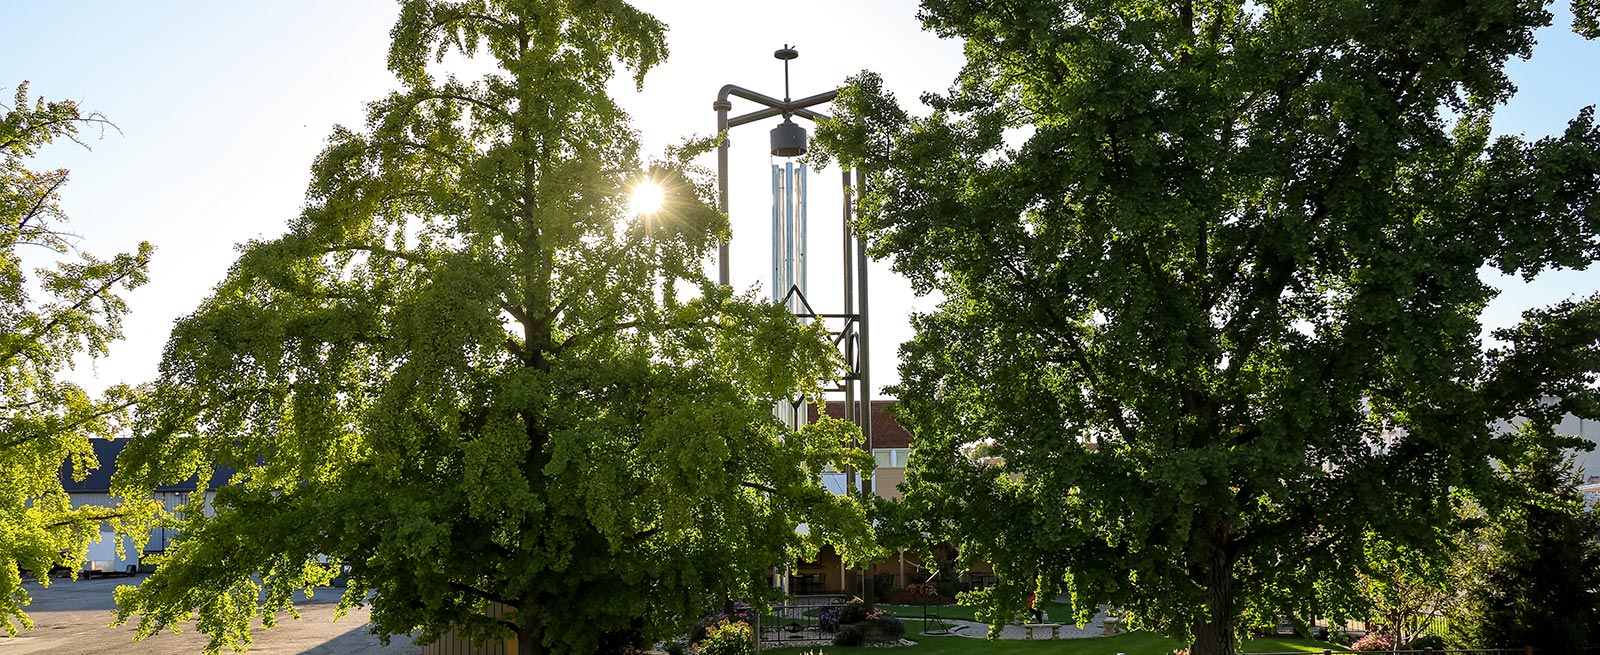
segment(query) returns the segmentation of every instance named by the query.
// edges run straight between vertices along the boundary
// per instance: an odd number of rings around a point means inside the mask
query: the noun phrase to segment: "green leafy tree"
[[[1522,326],[1499,334],[1506,347],[1484,351],[1479,314],[1496,292],[1478,277],[1485,267],[1530,278],[1551,267],[1585,268],[1600,252],[1600,136],[1589,108],[1560,135],[1531,142],[1511,135],[1491,140],[1491,113],[1515,91],[1503,71],[1509,57],[1530,57],[1534,31],[1552,20],[1542,2],[1154,1],[924,0],[921,17],[931,30],[964,40],[968,64],[947,93],[923,96],[933,114],[911,117],[870,73],[856,78],[819,139],[835,156],[869,172],[860,228],[918,289],[944,295],[936,311],[913,318],[918,335],[901,350],[900,418],[918,437],[908,484],[967,557],[991,560],[1004,582],[991,602],[1018,607],[1029,588],[1046,593],[1064,582],[1082,619],[1103,603],[1126,608],[1133,623],[1191,640],[1195,655],[1234,653],[1241,627],[1359,607],[1357,576],[1375,539],[1436,557],[1444,550],[1463,502],[1493,503],[1492,461],[1514,446],[1492,426],[1515,415],[1552,426],[1564,411],[1593,418],[1600,303],[1592,298],[1530,313]],[[983,467],[960,455],[967,445],[987,441],[1003,464]]]
[[[1456,640],[1464,647],[1534,647],[1541,652],[1569,653],[1600,644],[1600,517],[1576,490],[1580,480],[1568,452],[1543,438],[1526,456],[1508,462],[1506,476],[1519,493],[1517,500],[1497,513],[1483,541],[1460,607],[1450,623]]]
[[[118,294],[144,284],[152,246],[143,242],[136,251],[104,260],[77,251],[75,237],[61,229],[67,218],[59,206],[59,192],[70,176],[67,170],[33,170],[27,165],[40,149],[61,138],[79,143],[81,128],[110,125],[100,114],[83,112],[71,101],[30,100],[25,82],[16,88],[14,103],[0,117],[0,623],[9,635],[33,626],[24,611],[31,598],[21,583],[21,572],[28,571],[48,585],[46,574],[57,565],[77,570],[91,540],[99,539],[102,520],[120,521],[128,508],[73,507],[59,477],[65,464],[80,478],[97,465],[89,438],[115,434],[138,395],[134,389],[117,385],[97,399],[77,385],[59,378],[78,356],[101,357],[121,334],[121,320],[127,309]],[[51,264],[28,273],[28,261]]]
[[[1419,638],[1439,634],[1444,618],[1454,611],[1460,600],[1468,567],[1461,565],[1472,560],[1470,551],[1462,556],[1463,551],[1472,547],[1476,532],[1464,529],[1458,535],[1458,547],[1442,557],[1398,547],[1382,539],[1370,539],[1368,545],[1371,564],[1359,577],[1361,593],[1368,606],[1365,614],[1384,631],[1394,636],[1396,649],[1411,648]]]
[[[702,175],[673,159],[641,171],[635,134],[605,89],[617,65],[627,66],[637,81],[666,54],[662,23],[618,0],[406,1],[395,29],[388,62],[404,88],[371,105],[365,132],[337,128],[314,167],[306,208],[280,239],[251,243],[211,297],[173,329],[149,411],[141,411],[140,435],[120,460],[117,484],[133,491],[227,466],[239,470],[215,496],[213,513],[187,511],[165,562],[141,586],[117,589],[120,622],[137,616],[140,637],[195,618],[212,651],[249,644],[252,618],[270,626],[296,592],[327,582],[341,565],[349,569],[343,608],[370,602],[372,631],[385,636],[419,630],[424,643],[452,630],[475,639],[515,635],[520,653],[589,653],[655,638],[728,598],[762,598],[764,570],[831,541],[846,554],[872,548],[863,506],[820,485],[823,466],[870,466],[870,456],[843,448],[852,426],[833,420],[791,434],[773,419],[772,403],[814,390],[838,362],[820,326],[799,324],[784,308],[707,280],[702,263],[728,233],[727,218],[709,207]],[[451,54],[492,58],[497,70],[471,82],[440,75],[434,63]],[[647,178],[665,189],[665,205],[653,215],[629,215],[627,191]]]

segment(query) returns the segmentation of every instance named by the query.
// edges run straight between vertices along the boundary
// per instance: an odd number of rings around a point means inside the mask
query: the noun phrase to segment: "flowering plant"
[[[755,655],[754,632],[749,624],[742,622],[731,622],[726,619],[722,619],[708,629],[705,639],[696,646],[696,655]]]
[[[714,626],[723,622],[752,625],[756,622],[754,610],[747,604],[741,601],[734,604],[734,610],[732,614],[717,610],[703,616],[696,623],[690,634],[690,643],[697,644],[705,639],[709,630]]]
[[[838,608],[829,607],[821,610],[818,617],[818,624],[820,629],[824,632],[832,632],[837,630],[840,625]]]
[[[1352,648],[1357,651],[1389,651],[1395,649],[1397,642],[1396,635],[1382,632],[1369,632],[1353,644]]]

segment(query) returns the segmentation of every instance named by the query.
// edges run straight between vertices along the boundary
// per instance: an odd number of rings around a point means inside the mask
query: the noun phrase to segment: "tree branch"
[[[0,449],[7,449],[38,438],[49,438],[56,434],[62,434],[73,430],[89,422],[125,409],[138,403],[137,398],[117,405],[104,408],[100,411],[93,412],[55,430],[51,433],[39,432],[14,438],[4,443],[0,443]]]
[[[41,398],[35,400],[3,406],[0,406],[0,410],[12,410],[24,408],[40,404],[46,402],[46,399]]]
[[[383,247],[364,244],[338,244],[325,247],[321,250],[321,254],[327,254],[343,252],[357,251],[390,257],[413,263],[424,261],[425,258],[412,253],[394,250]]]
[[[502,604],[515,609],[522,609],[522,602],[479,589],[475,587],[454,581],[449,581],[448,586],[452,589],[485,600]]]
[[[457,156],[434,147],[423,144],[405,140],[391,142],[397,146],[431,154],[446,160],[452,165],[459,169],[466,169],[466,164]]]
[[[464,19],[475,19],[494,24],[504,28],[510,27],[512,25],[497,18],[490,16],[473,12],[456,11],[449,13],[447,17],[436,22],[428,27],[426,31],[432,31],[451,23],[458,22]]]
[[[59,188],[67,180],[68,176],[64,172],[60,172],[55,178],[52,184],[40,194],[32,206],[22,216],[18,223],[17,228],[19,233],[26,227],[27,223],[41,211],[47,201]]]
[[[509,352],[520,361],[527,362],[526,354],[522,347],[514,340],[512,336],[507,335],[504,340],[504,345]]]
[[[597,327],[574,334],[555,346],[549,351],[552,355],[559,354],[569,347],[603,334],[619,332],[628,329],[642,327],[651,327],[664,331],[684,330],[700,328],[705,329],[720,330],[726,328],[722,324],[714,321],[679,324],[666,323],[662,324],[655,324],[645,321],[625,321]]]
[[[776,495],[778,494],[778,490],[772,487],[749,481],[741,481],[740,486]]]
[[[137,270],[138,266],[131,266],[107,280],[95,290],[81,298],[70,307],[53,315],[51,319],[39,328],[20,340],[17,346],[0,356],[0,364],[4,364],[22,350],[25,344],[36,342],[62,322],[67,315],[80,310],[94,299],[99,297],[116,284],[120,282]],[[148,262],[141,256],[135,263],[142,266]]]
[[[528,314],[521,308],[507,301],[503,298],[498,298],[498,303],[501,309],[505,311],[518,321],[525,324],[528,320]]]
[[[1123,416],[1120,404],[1110,400],[1101,392],[1102,380],[1090,363],[1087,352],[1080,343],[1069,337],[1061,340],[1069,349],[1070,361],[1076,365],[1081,375],[1090,385],[1095,401],[1121,436],[1131,442],[1136,434]],[[1034,306],[1043,309],[1050,321],[1059,326],[1066,326],[1069,322],[1055,311],[1054,303],[1050,301],[1047,295],[1033,283],[1033,278],[1026,276],[1009,258],[999,257],[1000,262],[1011,272],[1025,292],[1034,296],[1037,301]]]
[[[418,102],[434,99],[443,100],[458,100],[495,114],[506,120],[514,120],[514,116],[502,108],[476,98],[464,94],[441,92],[434,92],[427,96],[418,98]]]
[[[48,528],[64,527],[76,524],[88,522],[99,522],[114,518],[120,518],[128,515],[128,512],[118,511],[103,514],[87,516],[80,516],[44,525]],[[81,508],[84,509],[92,509],[90,508]]]
[[[639,543],[652,536],[661,532],[661,528],[658,526],[635,534],[630,538],[635,544]]]
[[[23,137],[41,128],[47,128],[75,122],[89,124],[102,124],[102,135],[104,126],[108,125],[121,133],[120,129],[100,113],[96,112],[86,115],[75,114],[64,118],[54,118],[47,120],[28,124],[14,137],[0,143],[0,150],[7,149],[23,141]],[[72,140],[80,145],[87,147],[83,142],[70,133],[57,133]]]

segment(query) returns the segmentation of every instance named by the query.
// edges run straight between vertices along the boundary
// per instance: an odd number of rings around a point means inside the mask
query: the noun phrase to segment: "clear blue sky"
[[[63,199],[85,251],[106,255],[130,249],[142,239],[158,246],[149,285],[132,294],[127,340],[112,347],[112,356],[73,376],[92,388],[152,378],[171,322],[193,309],[226,272],[241,241],[276,236],[301,206],[310,163],[334,124],[361,126],[365,104],[397,85],[383,63],[395,6],[387,0],[283,0],[245,3],[204,0],[149,2],[14,0],[0,7],[0,90],[31,79],[33,95],[77,100],[87,109],[103,112],[122,129],[92,143],[92,153],[66,144],[47,151],[40,166],[68,166],[74,172]],[[670,24],[671,59],[647,78],[644,93],[623,82],[614,87],[644,137],[647,153],[715,127],[711,103],[720,85],[734,83],[773,95],[782,93],[781,65],[770,54],[784,43],[796,44],[803,56],[792,65],[795,97],[827,90],[863,67],[879,71],[904,102],[947,86],[961,63],[960,45],[921,31],[910,0],[825,0],[803,3],[762,3],[734,0],[642,0],[635,3]],[[1495,119],[1496,131],[1536,137],[1560,132],[1583,105],[1600,103],[1600,45],[1573,36],[1563,2],[1553,26],[1541,32],[1534,58],[1508,67],[1521,92]],[[733,131],[734,283],[745,287],[765,280],[768,201],[766,123]],[[910,336],[906,312],[932,306],[879,264],[873,270],[875,387],[895,380],[897,345]],[[1522,309],[1600,290],[1600,271],[1548,273],[1532,284],[1493,278],[1508,289],[1485,316],[1489,327],[1511,324]],[[824,224],[813,231],[812,285],[822,311],[836,309],[838,173],[824,170],[810,200]],[[755,108],[736,103],[736,114]]]

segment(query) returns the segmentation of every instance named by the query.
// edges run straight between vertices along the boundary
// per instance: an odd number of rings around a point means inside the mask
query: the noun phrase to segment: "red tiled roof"
[[[908,448],[914,439],[913,436],[892,417],[890,411],[897,401],[893,400],[874,400],[872,404],[872,448]],[[843,418],[845,409],[843,401],[827,401],[826,413],[835,418]],[[811,405],[809,412],[810,421],[817,418],[817,406]]]

